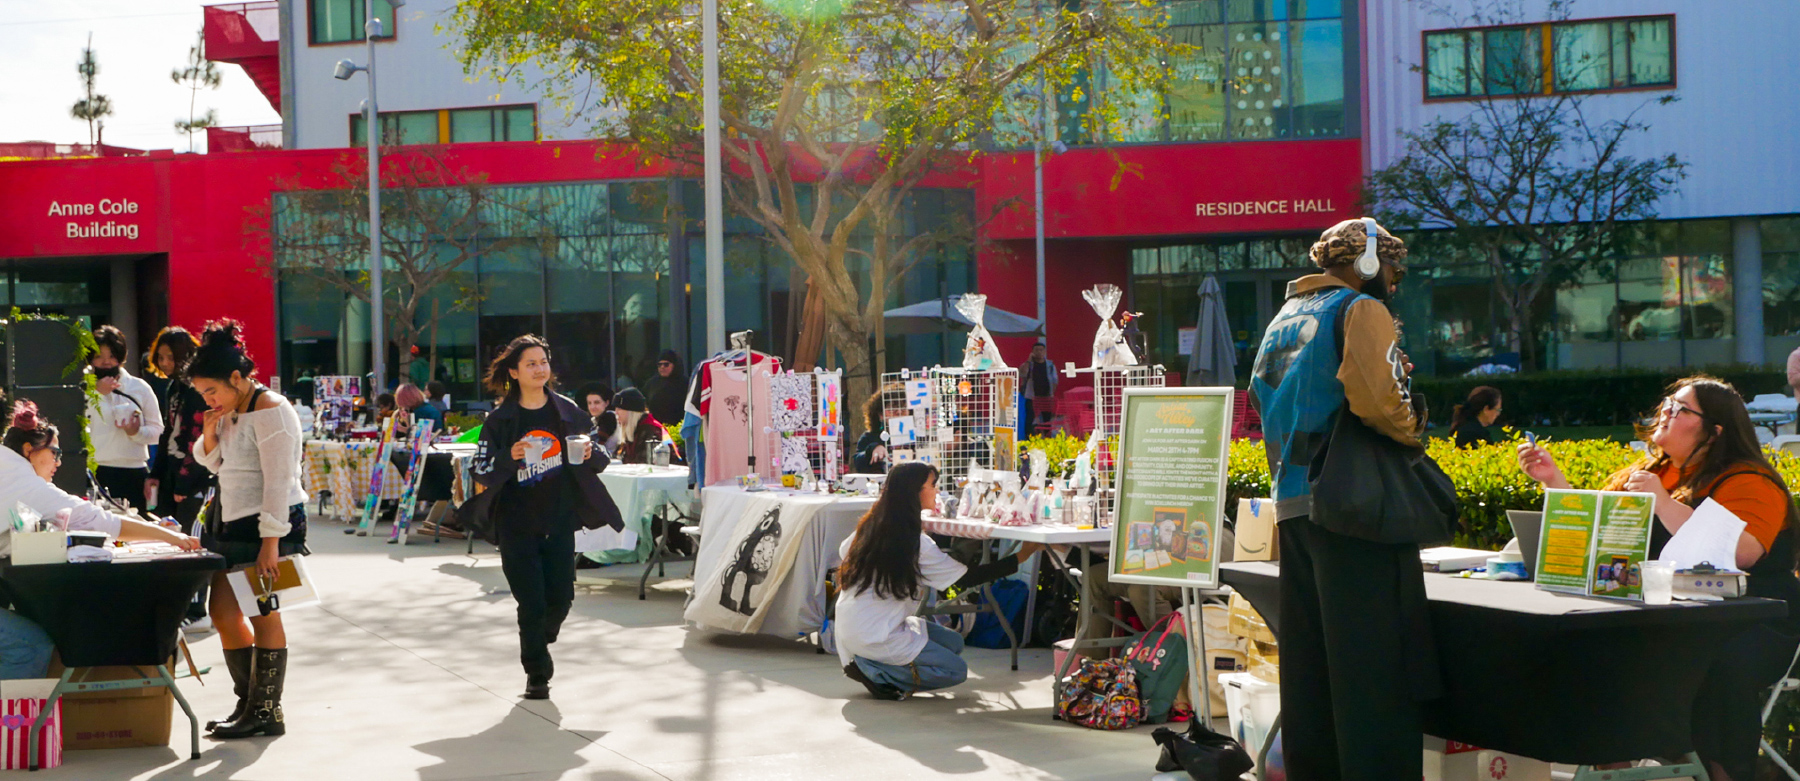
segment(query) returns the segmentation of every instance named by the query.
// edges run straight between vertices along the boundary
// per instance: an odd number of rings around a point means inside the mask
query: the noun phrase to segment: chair
[[[1250,439],[1261,442],[1263,436],[1260,415],[1249,400],[1249,392],[1245,390],[1234,391],[1233,406],[1233,423],[1231,439]]]
[[[1033,420],[1028,421],[1028,431],[1034,435],[1049,435],[1054,431],[1061,419],[1055,396],[1030,397]]]
[[[1800,691],[1800,679],[1794,678],[1794,666],[1800,663],[1800,649],[1797,649],[1795,658],[1791,661],[1787,674],[1771,688],[1770,695],[1762,710],[1761,721],[1765,725],[1781,695],[1788,692]],[[1789,779],[1800,781],[1800,775],[1770,743],[1766,738],[1760,738],[1760,745],[1766,756],[1784,772]],[[1800,437],[1786,437],[1799,443]]]
[[[1785,435],[1776,437],[1766,445],[1771,449],[1779,451],[1784,451],[1793,455],[1800,456],[1800,435]]]

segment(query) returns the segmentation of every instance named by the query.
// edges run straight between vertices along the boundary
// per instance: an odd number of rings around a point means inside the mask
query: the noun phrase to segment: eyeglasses
[[[1407,270],[1399,266],[1389,266],[1392,272],[1392,287],[1397,288],[1407,275]]]
[[[1705,420],[1704,413],[1686,406],[1672,397],[1664,400],[1661,410],[1662,414],[1672,420],[1684,413],[1692,414],[1698,418]]]
[[[60,462],[63,456],[63,450],[58,446],[51,446],[49,449],[54,459]]]
[[[667,361],[662,361],[658,363],[658,367],[673,367],[674,363]]]

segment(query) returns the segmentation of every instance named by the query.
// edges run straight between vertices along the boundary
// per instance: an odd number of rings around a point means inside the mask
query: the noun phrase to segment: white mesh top
[[[266,397],[275,400],[275,406],[240,414],[227,414],[218,424],[218,447],[211,452],[206,452],[204,440],[195,445],[195,460],[218,476],[221,517],[228,522],[255,515],[261,537],[283,537],[290,532],[289,507],[308,501],[300,479],[303,449],[298,416],[292,404],[278,394],[267,392]]]

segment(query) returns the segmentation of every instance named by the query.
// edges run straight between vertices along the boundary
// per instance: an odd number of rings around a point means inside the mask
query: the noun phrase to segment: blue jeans
[[[859,656],[854,658],[856,664],[869,678],[877,683],[889,685],[909,693],[947,688],[964,682],[968,674],[968,664],[959,656],[964,646],[963,637],[956,632],[935,623],[926,622],[928,641],[911,663],[906,665],[895,665],[872,661]]]
[[[0,610],[0,679],[24,679],[45,677],[54,647],[53,643],[43,629],[33,622],[9,610]]]

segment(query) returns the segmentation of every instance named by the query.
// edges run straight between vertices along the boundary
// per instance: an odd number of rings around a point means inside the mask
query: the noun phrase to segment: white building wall
[[[411,0],[397,10],[398,24],[396,39],[376,41],[376,64],[380,112],[448,109],[533,104],[538,106],[538,138],[547,140],[588,137],[582,124],[572,125],[562,109],[525,89],[526,79],[498,83],[490,80],[474,81],[465,76],[452,51],[455,40],[449,33],[438,33],[438,26],[446,22],[456,0]],[[321,45],[310,45],[308,27],[309,0],[289,0],[293,6],[291,29],[285,31],[294,43],[292,70],[294,101],[292,118],[296,148],[335,148],[349,146],[350,116],[358,112],[367,92],[362,73],[345,82],[333,78],[334,63],[343,58],[365,65],[367,48],[363,42]]]
[[[1800,2],[1778,0],[1575,0],[1572,19],[1674,14],[1677,87],[1668,91],[1594,94],[1585,106],[1597,118],[1621,118],[1647,101],[1672,93],[1680,97],[1676,104],[1645,106],[1639,116],[1650,124],[1650,131],[1633,135],[1628,154],[1641,158],[1676,153],[1691,166],[1679,193],[1662,203],[1659,215],[1668,219],[1800,213]],[[1417,0],[1365,0],[1364,41],[1368,111],[1367,164],[1372,171],[1387,166],[1405,150],[1399,131],[1417,128],[1437,116],[1452,117],[1468,110],[1466,104],[1424,102],[1423,74],[1412,69],[1422,61],[1422,31],[1462,26],[1455,17],[1476,3],[1466,0],[1437,0],[1430,5],[1451,7],[1450,16],[1432,12]],[[1542,0],[1520,0],[1524,8],[1542,10]],[[1548,21],[1542,18],[1524,18],[1522,22]],[[1487,8],[1490,0],[1474,0]]]

